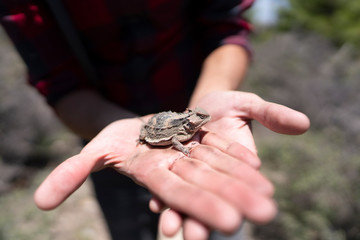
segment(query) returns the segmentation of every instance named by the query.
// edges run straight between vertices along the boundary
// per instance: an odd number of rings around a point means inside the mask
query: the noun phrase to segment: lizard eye
[[[201,119],[205,119],[207,116],[208,115],[199,114],[198,115]]]
[[[203,119],[209,116],[209,114],[203,109],[199,107],[198,106],[195,110],[196,114],[201,118]]]

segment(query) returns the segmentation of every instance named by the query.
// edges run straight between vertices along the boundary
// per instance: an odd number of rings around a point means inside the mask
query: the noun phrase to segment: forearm
[[[95,91],[91,90],[80,90],[82,91],[77,91],[70,94],[61,99],[54,107],[55,111],[64,124],[68,127],[75,133],[81,137],[90,140],[95,136],[106,126],[113,121],[125,118],[133,117],[137,116],[135,114],[123,109],[108,101]]]
[[[199,99],[200,99],[207,94],[214,91],[225,90],[235,90],[240,86],[242,82],[248,66],[248,54],[244,48],[240,46],[236,45],[223,45],[212,52],[207,58],[204,62],[201,74],[198,80],[198,82],[195,88],[189,104],[190,107],[195,107]]]

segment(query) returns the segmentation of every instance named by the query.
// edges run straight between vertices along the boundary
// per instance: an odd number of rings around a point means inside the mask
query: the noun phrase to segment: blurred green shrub
[[[360,23],[359,19],[360,13],[360,1],[342,0],[334,0],[330,1],[326,0],[314,0],[310,1],[298,0],[287,0],[290,4],[289,8],[285,8],[280,11],[280,20],[279,25],[280,29],[287,31],[291,29],[303,30],[307,31],[309,30],[323,35],[339,45],[346,43],[350,43],[360,49],[360,33],[359,35]]]

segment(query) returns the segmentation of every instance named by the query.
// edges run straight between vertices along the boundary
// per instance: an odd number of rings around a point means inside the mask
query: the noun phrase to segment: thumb
[[[260,122],[261,124],[275,132],[283,134],[297,135],[305,132],[309,129],[310,125],[310,121],[308,117],[304,114],[282,105],[264,101],[259,99],[261,102],[260,104],[256,104],[257,106],[252,109],[250,117]]]
[[[34,197],[35,204],[42,210],[50,210],[55,208],[67,199],[73,192],[79,188],[90,174],[95,166],[95,161],[92,161],[83,154],[78,154],[68,159],[61,164],[52,171],[49,175],[42,183],[35,192]]]

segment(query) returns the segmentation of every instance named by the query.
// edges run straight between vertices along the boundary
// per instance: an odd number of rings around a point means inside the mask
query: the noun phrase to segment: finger
[[[302,113],[281,105],[265,101],[260,98],[256,98],[257,100],[252,101],[252,102],[247,109],[247,113],[249,114],[249,118],[254,119],[258,121],[266,127],[278,133],[295,135],[304,133],[309,129],[310,125],[310,121],[308,117]]]
[[[239,160],[228,155],[224,153],[216,148],[204,145],[200,145],[194,148],[193,148],[190,155],[192,158],[201,160],[209,165],[213,168],[244,182],[260,193],[268,196],[272,196],[274,192],[274,188],[270,181],[265,178],[260,172]]]
[[[213,146],[217,148],[235,158],[239,159],[244,162],[257,169],[259,169],[261,165],[261,161],[257,155],[244,146],[232,140],[229,140],[222,137],[215,133],[207,132],[203,132],[201,140],[201,143],[207,145]]]
[[[168,209],[161,213],[159,221],[160,229],[161,233],[165,235],[167,237],[172,237],[177,233],[178,233],[181,228],[182,222],[182,218],[180,214],[178,212],[171,209]]]
[[[200,187],[208,190],[216,194],[221,196],[232,204],[250,220],[261,223],[271,220],[276,215],[276,209],[274,203],[270,198],[256,192],[248,185],[241,181],[215,170],[208,165],[201,161],[193,159],[182,159],[175,162],[171,170],[176,173],[184,179]]]
[[[77,189],[78,189],[90,174],[94,166],[93,162],[89,159],[84,159],[84,156],[79,154],[72,157],[68,159],[61,164],[54,170],[50,174],[37,189],[34,195],[34,200],[36,204],[40,209],[45,210],[50,210],[55,208],[63,202],[70,195]]]
[[[162,201],[155,197],[152,197],[149,202],[149,208],[152,212],[156,213],[160,213],[160,212],[164,211],[166,206],[165,205]]]
[[[183,231],[183,235],[185,240],[204,240],[208,239],[209,235],[209,229],[201,223],[194,219],[190,218],[186,218],[184,221]]]
[[[196,219],[212,228],[225,232],[234,232],[240,224],[242,219],[236,209],[218,196],[190,183],[185,181],[170,171],[159,168],[155,168],[150,171],[150,175],[147,178],[146,186],[151,189],[152,193],[162,200],[169,207]]]

